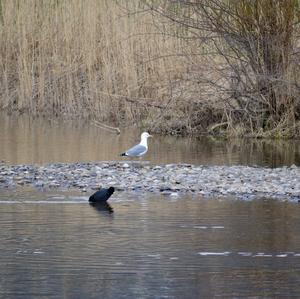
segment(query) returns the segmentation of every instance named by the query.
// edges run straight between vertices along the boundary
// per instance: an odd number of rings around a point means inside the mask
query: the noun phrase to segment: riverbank
[[[117,191],[156,192],[174,196],[184,193],[197,194],[206,197],[221,197],[234,196],[239,198],[248,199],[263,197],[295,200],[300,199],[300,167],[293,165],[289,167],[272,168],[239,166],[207,166],[183,164],[152,165],[146,162],[121,162],[110,161],[106,162],[84,163],[59,163],[43,165],[0,165],[0,189],[12,189],[22,186],[31,186],[41,190],[56,189],[60,190],[77,189],[83,192],[91,192],[101,186],[105,187],[114,186]]]
[[[214,11],[212,4],[202,6],[190,15],[191,4],[178,1],[163,5],[158,1],[91,1],[88,6],[85,1],[32,1],[18,1],[0,0],[0,111],[10,114],[27,114],[34,118],[43,116],[45,120],[76,119],[124,128],[136,126],[157,134],[191,136],[251,137],[284,139],[300,137],[299,67],[293,62],[298,60],[298,38],[296,25],[298,6],[294,4],[279,5],[273,4],[267,8],[250,8],[247,13],[257,11],[256,15],[244,17],[242,11],[233,18],[231,5],[215,0],[216,12],[222,7],[223,14],[204,18],[208,11]],[[282,32],[276,38],[269,30],[275,23],[278,27],[273,32]],[[268,47],[257,47],[257,44],[268,44]],[[264,14],[263,11],[271,11],[272,15]],[[236,2],[236,10],[241,9]],[[232,36],[223,39],[219,36]]]

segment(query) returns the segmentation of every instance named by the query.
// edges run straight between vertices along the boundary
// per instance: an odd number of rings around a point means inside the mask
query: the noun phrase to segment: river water
[[[0,114],[0,159],[10,164],[22,164],[62,162],[124,160],[119,154],[140,141],[140,131],[135,128],[127,129],[119,135],[99,128],[92,124],[82,124],[74,122],[47,121],[43,119],[31,120],[25,117],[8,117]],[[269,140],[235,139],[227,141],[209,138],[197,139],[154,136],[149,142],[150,148],[145,159],[157,164],[178,163],[188,163],[200,165],[253,165],[274,167],[296,165],[300,165],[300,140],[289,141],[279,140],[275,141]]]
[[[163,196],[155,194],[116,192],[110,200],[113,213],[103,208],[91,206],[88,202],[88,194],[77,191],[51,191],[39,192],[26,187],[15,190],[0,190],[0,298],[129,298],[299,298],[300,290],[300,207],[299,203],[265,199],[246,201],[235,199],[206,199],[195,196]],[[15,119],[3,117],[0,121],[0,159],[9,164],[113,160],[120,159],[119,153],[138,141],[137,129],[117,136],[91,125],[82,126],[72,123],[33,121],[23,118]],[[299,164],[299,142],[282,142],[239,140],[225,142],[205,139],[198,140],[156,137],[150,141],[150,148],[146,158],[153,163],[175,163],[179,162],[211,165],[238,164],[276,167],[284,165]]]

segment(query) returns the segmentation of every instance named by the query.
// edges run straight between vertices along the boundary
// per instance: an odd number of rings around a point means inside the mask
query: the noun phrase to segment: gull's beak
[[[150,135],[147,137],[152,137],[153,139],[153,136],[149,134]]]

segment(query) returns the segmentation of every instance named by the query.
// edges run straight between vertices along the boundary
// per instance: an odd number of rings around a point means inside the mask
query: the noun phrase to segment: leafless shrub
[[[198,72],[199,80],[202,84],[208,84],[217,94],[223,105],[224,114],[228,121],[220,120],[220,124],[227,124],[227,129],[238,126],[244,128],[241,132],[256,135],[260,132],[275,131],[280,134],[278,128],[288,128],[290,136],[297,135],[299,131],[300,108],[299,91],[299,25],[299,2],[293,0],[281,1],[267,0],[263,1],[235,0],[154,1],[149,0],[144,3],[153,13],[164,17],[178,26],[187,30],[180,38],[200,41],[198,46],[205,49],[202,53],[210,57],[211,62],[207,70],[210,74],[214,68],[214,77],[208,76],[202,71]]]

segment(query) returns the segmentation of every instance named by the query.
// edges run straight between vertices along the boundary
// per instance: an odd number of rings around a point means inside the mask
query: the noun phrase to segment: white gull
[[[140,143],[127,150],[127,151],[122,153],[121,156],[138,157],[140,157],[144,155],[148,150],[147,138],[152,137],[149,133],[145,132],[141,134],[141,139]]]

